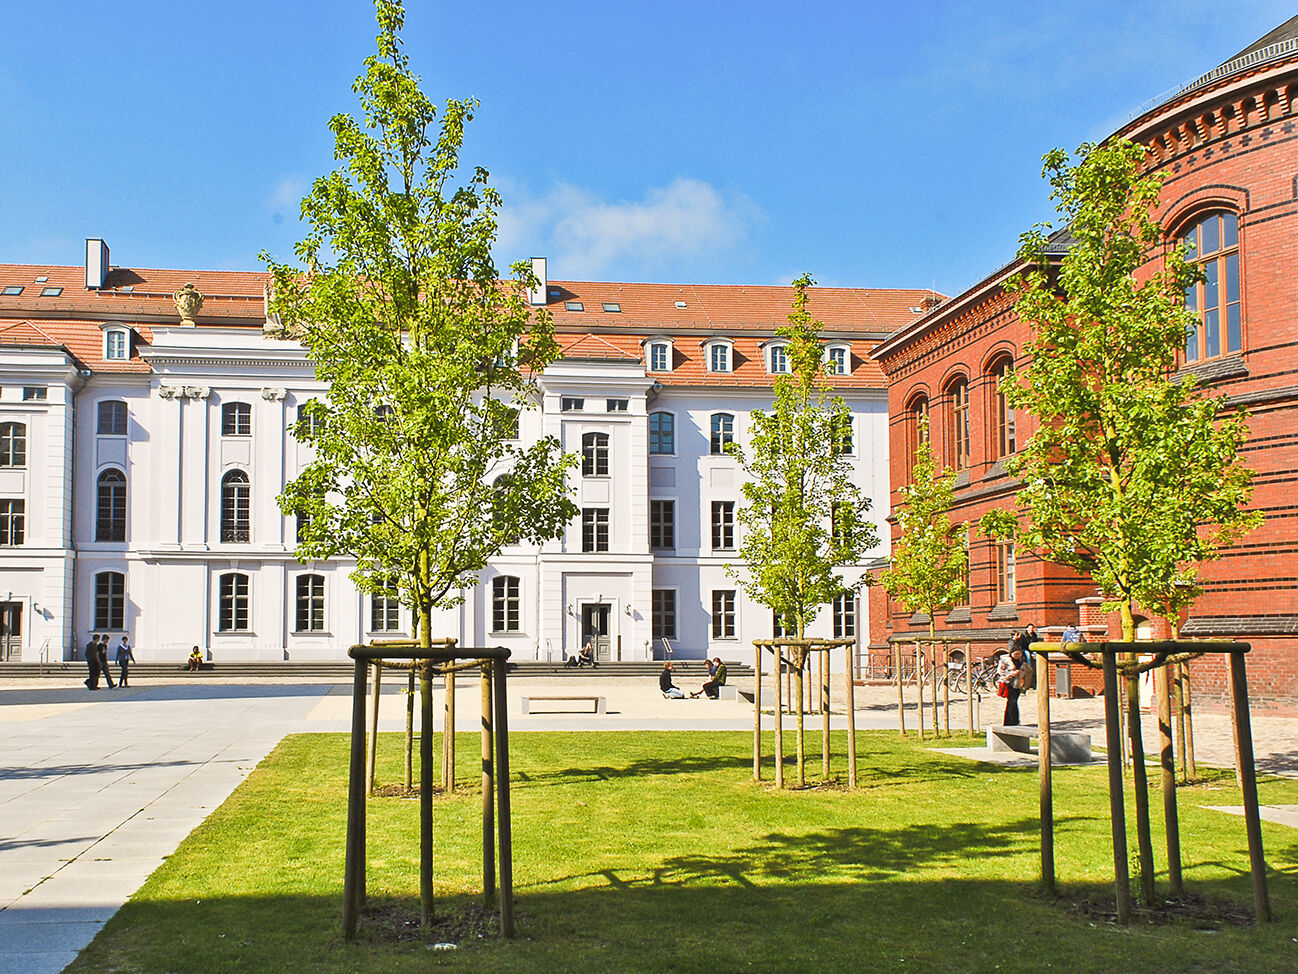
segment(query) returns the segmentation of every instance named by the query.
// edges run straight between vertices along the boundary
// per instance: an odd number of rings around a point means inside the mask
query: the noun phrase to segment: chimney
[[[547,270],[547,261],[545,257],[532,257],[531,262],[531,268],[533,275],[538,279],[535,287],[528,290],[529,303],[534,306],[544,306],[547,302],[547,289],[548,285]]]
[[[87,238],[85,265],[86,280],[85,287],[89,290],[102,288],[110,271],[109,254],[109,249],[104,240],[97,238]]]

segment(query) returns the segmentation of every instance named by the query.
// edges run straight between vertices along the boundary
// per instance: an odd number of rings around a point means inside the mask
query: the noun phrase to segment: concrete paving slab
[[[1298,829],[1298,805],[1261,805],[1259,809],[1259,814],[1262,820]],[[1244,813],[1243,806],[1205,806],[1200,807],[1243,817]]]

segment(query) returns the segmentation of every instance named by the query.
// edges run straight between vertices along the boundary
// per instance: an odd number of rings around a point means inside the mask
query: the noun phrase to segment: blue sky
[[[463,157],[490,170],[506,201],[497,256],[503,261],[545,254],[554,279],[771,284],[810,271],[823,285],[935,287],[955,294],[1011,258],[1019,232],[1052,215],[1038,160],[1047,149],[1105,137],[1142,103],[1205,72],[1297,12],[1292,0],[1137,0],[1070,3],[810,2],[798,13],[787,1],[474,3],[407,0],[406,47],[430,97],[481,99]],[[350,87],[374,41],[372,10],[364,0],[233,0],[211,5],[59,0],[48,5],[11,4],[0,40],[0,195],[0,262],[79,263],[87,235],[107,238],[115,265],[258,270],[261,249],[286,258],[301,235],[296,204],[312,179],[333,167],[327,119],[356,107]]]

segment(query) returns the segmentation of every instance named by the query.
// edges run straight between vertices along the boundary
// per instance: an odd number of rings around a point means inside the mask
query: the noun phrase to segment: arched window
[[[219,579],[218,632],[236,632],[247,631],[249,627],[249,576],[242,573],[224,573]]]
[[[722,339],[704,343],[707,366],[707,371],[715,373],[727,373],[732,371],[731,343]]]
[[[325,628],[325,589],[324,576],[317,574],[306,574],[296,577],[296,632],[323,632]]]
[[[123,472],[117,469],[109,468],[102,472],[97,480],[96,541],[125,542],[126,524],[126,478]]]
[[[674,440],[674,413],[658,411],[649,414],[648,421],[649,445],[648,452],[652,455],[670,455],[675,453]]]
[[[95,574],[94,630],[124,630],[125,584],[125,577],[123,573],[112,571],[106,571]]]
[[[1233,212],[1217,211],[1200,217],[1181,234],[1189,260],[1198,261],[1205,279],[1186,288],[1186,307],[1198,313],[1199,325],[1187,333],[1185,356],[1187,363],[1242,350],[1242,330],[1238,219]]]
[[[520,631],[520,580],[515,576],[497,576],[493,581],[492,604],[492,633],[511,633]]]
[[[609,476],[609,437],[607,433],[593,432],[584,434],[582,438],[582,473],[583,477]]]
[[[966,470],[970,464],[970,442],[969,389],[967,380],[963,377],[958,377],[947,388],[947,394],[951,403],[950,425],[948,432],[948,458],[956,471]]]
[[[1004,357],[995,362],[990,371],[992,386],[992,400],[993,414],[991,418],[994,433],[992,443],[994,450],[994,460],[1014,453],[1017,448],[1016,421],[1014,409],[1007,401],[1003,389],[1007,379],[1013,372],[1013,360],[1009,357]]]
[[[663,341],[656,341],[648,344],[648,371],[663,372],[671,371],[673,354],[671,343]]]
[[[96,431],[98,435],[127,435],[127,407],[125,402],[113,400],[99,402],[97,409],[97,422]]]
[[[251,404],[242,402],[230,402],[222,405],[222,436],[246,436],[251,435]]]
[[[23,468],[26,464],[26,424],[15,422],[0,423],[0,468]]]
[[[787,348],[784,343],[778,343],[768,346],[768,371],[772,374],[784,374],[789,372],[789,362]]]
[[[716,413],[711,416],[710,452],[714,455],[721,455],[727,453],[730,446],[734,441],[734,415],[727,413]]]
[[[250,483],[247,474],[240,470],[234,470],[225,475],[221,484],[221,513],[220,536],[221,542],[250,542]]]

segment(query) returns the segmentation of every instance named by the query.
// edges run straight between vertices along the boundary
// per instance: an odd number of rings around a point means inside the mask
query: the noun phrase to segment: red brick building
[[[1249,663],[1251,692],[1256,699],[1291,703],[1298,699],[1298,278],[1298,21],[1297,16],[1160,103],[1144,111],[1113,134],[1148,146],[1148,167],[1165,175],[1159,215],[1169,243],[1191,235],[1208,279],[1186,297],[1200,312],[1201,326],[1187,341],[1182,368],[1195,372],[1209,390],[1248,412],[1251,434],[1242,458],[1256,473],[1252,506],[1266,515],[1264,524],[1204,570],[1204,592],[1182,624],[1185,636],[1237,638],[1254,644]],[[1013,262],[889,337],[873,353],[889,380],[891,501],[908,478],[919,416],[927,412],[939,458],[958,472],[956,520],[975,522],[988,508],[1008,506],[1017,486],[1000,463],[1033,433],[1031,417],[1012,415],[997,392],[997,380],[1006,368],[1023,367],[1030,328],[1019,320],[1002,283],[1019,268]],[[981,535],[975,527],[970,536],[970,604],[943,614],[938,629],[968,636],[979,655],[1005,642],[1012,628],[1026,624],[1107,623],[1116,631],[1116,620],[1101,617],[1090,580]],[[876,589],[878,625],[871,640],[927,628],[927,620],[907,614]],[[1204,661],[1200,686],[1220,688],[1221,675]],[[1067,235],[1053,238],[1058,253],[1067,248]],[[1155,620],[1144,631],[1159,631]]]

